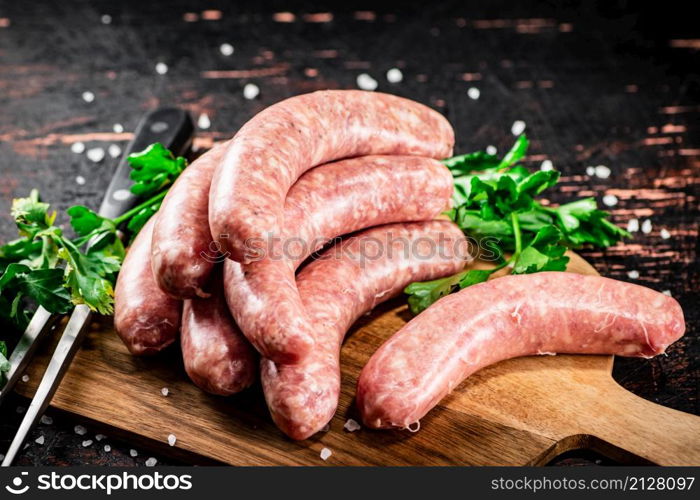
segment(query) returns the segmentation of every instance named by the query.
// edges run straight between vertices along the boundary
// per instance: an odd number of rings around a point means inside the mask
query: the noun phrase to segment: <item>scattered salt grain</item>
[[[85,102],[90,103],[94,101],[95,97],[94,93],[90,91],[86,91],[82,93],[82,98]]]
[[[85,144],[81,142],[76,142],[71,145],[71,151],[74,153],[78,154],[82,154],[85,150]]]
[[[660,237],[663,239],[669,239],[671,236],[670,232],[665,228],[664,228],[660,230]]]
[[[103,148],[92,148],[88,150],[86,154],[89,160],[93,161],[93,162],[97,163],[101,162],[104,158],[105,156],[105,152]]]
[[[486,153],[490,155],[496,155],[497,153],[497,149],[495,146],[491,145],[488,145],[486,149]]]
[[[134,449],[130,449],[129,452],[130,456],[133,457],[137,457],[138,455],[138,454],[137,450]]]
[[[98,442],[101,441],[107,437],[106,435],[101,434],[97,434],[95,437],[95,438]]]
[[[44,435],[40,435],[35,441],[36,444],[42,445],[45,443],[45,439]]]
[[[167,439],[168,443],[170,446],[174,446],[177,440],[176,436],[173,434],[169,434]]]
[[[116,133],[120,133],[124,132],[124,126],[119,123],[117,123],[113,125],[113,131]]]
[[[106,25],[111,24],[112,20],[112,18],[110,15],[106,14],[105,14],[101,16],[101,22]]]
[[[16,409],[16,413],[21,414],[23,414],[25,411],[27,409],[21,406],[18,406]]]
[[[662,295],[663,294],[667,296],[671,297],[672,295],[670,290],[666,290],[662,291]]]
[[[641,229],[642,233],[647,234],[651,233],[652,229],[652,225],[651,220],[647,219],[645,220],[644,220],[641,226]]]
[[[227,56],[231,56],[234,52],[234,46],[229,43],[224,43],[220,45],[219,49],[222,55]]]
[[[600,178],[605,179],[609,177],[611,173],[611,172],[610,168],[604,165],[599,165],[595,167],[594,171],[596,176]]]
[[[86,183],[86,179],[83,176],[79,175],[77,175],[75,180],[78,185],[83,185]]]
[[[155,457],[151,457],[147,459],[145,463],[146,466],[151,467],[155,466],[157,463],[157,459],[153,458]]]
[[[110,157],[115,158],[119,157],[120,156],[122,151],[120,147],[116,144],[111,144],[108,148],[108,153]]]
[[[130,190],[126,189],[117,189],[112,195],[113,199],[117,200],[118,201],[122,201],[128,199],[131,195],[131,194]]]
[[[398,83],[402,81],[403,79],[403,75],[400,69],[396,68],[392,68],[387,71],[386,77],[388,82],[391,83]]]
[[[511,128],[511,133],[516,136],[518,136],[524,132],[526,128],[526,124],[524,121],[520,120],[516,120],[513,124]]]
[[[85,440],[82,442],[82,446],[87,448],[93,444],[93,440]]]
[[[630,279],[635,279],[639,278],[640,275],[638,271],[636,270],[632,270],[627,273],[627,274]]]
[[[161,390],[161,394],[165,397],[167,397],[169,393],[169,389],[167,387],[163,387]]]
[[[332,453],[330,449],[324,447],[321,451],[320,456],[321,459],[325,461],[326,460],[332,455]]]
[[[207,129],[211,126],[211,122],[207,114],[206,113],[202,113],[199,117],[197,123],[198,128],[201,129]]]
[[[109,444],[105,444],[103,450],[104,448],[104,451],[108,453],[111,452],[111,446]]]
[[[168,71],[168,65],[162,62],[158,62],[155,66],[155,72],[161,75],[165,75]]]
[[[477,87],[472,87],[468,89],[467,93],[468,97],[474,100],[475,100],[479,99],[480,95],[480,91]]]
[[[78,435],[84,435],[87,433],[87,429],[84,426],[80,425],[76,425],[74,428],[74,432]]]
[[[553,164],[551,160],[544,160],[541,165],[540,168],[541,171],[550,171],[554,169]]]
[[[344,425],[344,429],[348,431],[349,432],[354,432],[361,429],[360,425],[357,421],[353,420],[355,419],[349,418]]]
[[[40,420],[41,424],[48,425],[54,424],[53,423],[53,418],[49,416],[45,415],[43,415]]]
[[[5,456],[4,454],[0,454],[0,461],[4,460]]]
[[[639,221],[637,218],[633,218],[628,221],[627,227],[627,231],[631,233],[639,231]]]
[[[243,95],[245,99],[252,100],[256,98],[260,94],[260,90],[258,86],[252,83],[249,83],[244,86],[243,91]]]
[[[587,166],[589,167],[586,167],[586,174],[591,177],[595,175],[595,167],[591,166]]]
[[[610,194],[603,196],[602,201],[604,205],[611,207],[617,205],[618,201],[618,199],[615,195],[611,194]]]
[[[378,82],[368,74],[364,73],[357,76],[356,81],[358,87],[363,90],[374,91],[378,86]]]
[[[21,379],[24,383],[28,382],[30,378],[29,375],[25,374],[24,374]]]

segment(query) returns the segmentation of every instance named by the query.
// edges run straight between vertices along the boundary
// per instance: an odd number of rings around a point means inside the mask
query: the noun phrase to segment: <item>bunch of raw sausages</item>
[[[217,146],[188,166],[170,190],[159,211],[137,236],[124,262],[116,288],[115,327],[132,354],[154,354],[180,338],[186,371],[195,384],[213,394],[231,395],[253,384],[259,372],[272,419],[290,438],[303,439],[325,427],[337,408],[340,386],[339,350],[346,332],[358,317],[398,293],[410,282],[444,277],[462,269],[468,257],[464,235],[452,222],[435,219],[449,204],[453,188],[450,172],[437,160],[451,155],[455,135],[446,119],[423,105],[391,95],[358,91],[323,91],[287,99],[257,114],[228,142]],[[501,278],[444,298],[406,325],[373,356],[359,378],[357,400],[364,422],[371,427],[411,427],[464,378],[485,365],[510,357],[547,352],[577,352],[651,356],[662,352],[684,332],[681,308],[672,298],[641,287],[602,278],[543,272],[538,275]],[[296,273],[297,268],[313,254],[317,256]],[[332,246],[335,237],[355,233]]]

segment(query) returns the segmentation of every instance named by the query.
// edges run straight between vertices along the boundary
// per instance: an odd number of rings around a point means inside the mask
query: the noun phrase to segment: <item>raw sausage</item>
[[[135,238],[123,262],[115,288],[115,311],[114,322],[116,331],[131,353],[135,355],[154,354],[171,344],[176,339],[180,325],[181,301],[172,298],[160,290],[151,269],[150,252],[153,229],[158,213],[150,219]]]
[[[452,191],[452,177],[446,168],[434,159],[408,156],[365,156],[328,164],[308,172],[291,189],[285,205],[285,239],[272,245],[262,260],[243,265],[227,261],[227,300],[236,322],[245,335],[262,354],[276,362],[291,364],[298,362],[311,350],[316,334],[303,306],[294,278],[294,270],[311,253],[319,249],[332,238],[379,224],[432,219],[448,206]]]
[[[223,294],[222,270],[220,266],[214,270],[211,280],[212,297],[188,299],[184,301],[182,317],[181,343],[185,370],[192,381],[204,391],[219,395],[229,395],[237,393],[253,384],[257,376],[258,356],[254,349],[237,328],[230,313]]]
[[[337,407],[340,388],[340,348],[346,332],[357,318],[379,304],[399,294],[405,286],[412,282],[438,278],[458,272],[464,265],[464,252],[466,241],[461,231],[449,220],[417,223],[392,224],[364,231],[328,250],[302,270],[298,277],[297,284],[305,306],[316,327],[318,336],[314,350],[300,363],[295,365],[280,365],[266,359],[261,362],[261,377],[267,403],[274,421],[287,435],[295,439],[304,439],[319,431],[333,416]]]
[[[374,428],[398,427],[407,428],[415,424],[447,394],[468,376],[481,368],[505,359],[526,355],[556,353],[606,354],[648,357],[660,354],[683,335],[685,327],[681,306],[674,299],[644,287],[601,277],[559,272],[545,272],[531,275],[507,276],[474,286],[442,299],[412,320],[379,348],[361,372],[357,389],[357,403],[365,424]]]
[[[342,158],[376,154],[421,156],[441,159],[451,155],[455,134],[446,119],[434,110],[410,100],[386,94],[353,90],[337,91],[331,90],[296,96],[269,107],[254,117],[241,128],[228,146],[224,160],[216,169],[210,192],[209,218],[212,235],[235,261],[247,263],[274,238],[282,237],[281,228],[289,223],[284,219],[284,203],[289,189],[305,171],[315,166]]]
[[[208,224],[207,206],[210,183],[215,168],[221,160],[226,148],[225,144],[219,144],[196,160],[182,172],[164,199],[159,211],[160,215],[154,229],[151,251],[153,271],[161,288],[174,298],[205,297],[209,295],[206,291],[208,278],[217,260],[218,254],[212,251],[212,242]]]

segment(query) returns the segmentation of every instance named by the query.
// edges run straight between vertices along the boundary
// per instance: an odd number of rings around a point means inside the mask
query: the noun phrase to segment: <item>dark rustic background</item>
[[[616,359],[614,377],[624,386],[643,397],[680,410],[698,414],[699,269],[697,260],[700,147],[699,125],[700,105],[700,33],[688,3],[664,2],[664,9],[640,7],[640,2],[403,2],[395,5],[335,8],[332,4],[194,1],[101,1],[19,2],[0,0],[0,242],[15,235],[8,213],[11,200],[35,187],[60,211],[77,202],[96,208],[117,161],[108,154],[98,163],[70,149],[78,141],[90,149],[125,145],[142,113],[159,105],[177,105],[189,110],[196,120],[206,114],[212,126],[198,130],[198,148],[232,135],[252,114],[285,97],[322,88],[357,88],[357,76],[365,72],[378,82],[378,89],[422,101],[442,111],[456,127],[458,153],[495,146],[502,152],[512,144],[511,126],[517,119],[525,122],[532,141],[530,163],[535,168],[548,158],[564,177],[552,197],[553,203],[583,196],[615,195],[619,202],[610,208],[616,223],[626,226],[631,218],[652,223],[650,232],[635,232],[633,240],[604,251],[586,250],[581,253],[604,275],[668,291],[684,305],[688,334],[662,357],[652,360]],[[37,427],[18,464],[143,464],[149,455],[143,451],[132,458],[129,443],[95,439],[95,429],[78,436],[71,418],[49,412],[56,422]],[[5,450],[27,402],[16,398],[0,410],[0,453]],[[609,179],[587,174],[587,167],[609,166]],[[246,100],[242,90],[248,82],[258,86],[260,95]],[[400,83],[388,83],[386,72],[398,67],[404,76]],[[221,44],[232,44],[235,53],[223,55]],[[470,87],[481,91],[478,100],[468,97]],[[158,62],[168,66],[165,75],[155,71]],[[582,455],[562,462],[579,462]]]

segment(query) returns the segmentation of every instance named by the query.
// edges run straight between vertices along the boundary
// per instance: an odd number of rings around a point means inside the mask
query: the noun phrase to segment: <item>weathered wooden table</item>
[[[511,146],[514,123],[522,121],[532,142],[529,164],[535,168],[548,159],[562,174],[562,180],[551,202],[586,196],[604,197],[617,224],[638,227],[633,240],[604,251],[588,250],[581,252],[603,275],[669,291],[684,305],[688,334],[663,357],[654,360],[616,359],[615,378],[641,396],[683,411],[698,413],[699,270],[697,258],[700,157],[699,115],[700,109],[700,32],[691,24],[692,16],[677,9],[641,11],[611,3],[600,11],[590,1],[563,8],[491,2],[468,6],[454,1],[428,7],[407,3],[375,10],[325,8],[318,3],[269,8],[254,2],[172,2],[0,2],[0,214],[8,214],[11,200],[35,188],[60,211],[77,202],[96,208],[123,147],[142,113],[159,105],[177,105],[189,110],[199,124],[197,147],[204,148],[231,135],[253,114],[284,97],[323,88],[354,88],[376,81],[378,90],[413,98],[441,110],[456,127],[458,153],[493,146],[502,151]],[[78,436],[72,419],[50,413],[56,422],[37,427],[18,464],[142,464],[149,455],[143,450],[133,458],[130,443],[95,438],[95,429]],[[7,446],[27,401],[13,398],[0,412],[0,454]],[[0,215],[0,242],[14,237],[14,227],[7,215]],[[13,335],[5,328],[0,339]]]

